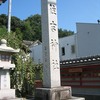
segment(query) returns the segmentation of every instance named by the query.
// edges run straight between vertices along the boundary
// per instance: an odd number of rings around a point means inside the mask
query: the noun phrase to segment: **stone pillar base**
[[[73,96],[71,98],[67,99],[67,100],[85,100],[85,98],[82,97],[73,97]],[[66,100],[66,99],[65,99]]]
[[[15,98],[15,89],[7,89],[9,90],[4,89],[2,90],[0,90],[0,100],[10,100],[14,98]]]
[[[59,87],[55,88],[36,88],[35,95],[35,100],[62,100],[63,99],[64,100],[66,98],[70,98],[72,93],[71,92],[71,87]]]
[[[50,88],[36,88],[35,95],[35,100],[86,100],[83,98],[74,97],[72,96],[71,87],[66,86],[64,87]]]

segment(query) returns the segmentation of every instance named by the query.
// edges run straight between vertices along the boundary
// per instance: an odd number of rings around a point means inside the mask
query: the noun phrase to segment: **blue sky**
[[[99,13],[100,7],[100,0],[57,0],[58,16],[58,27],[60,28],[69,30],[77,32],[76,31],[76,24],[77,22],[90,23],[97,23],[97,20],[100,19],[100,11]],[[12,16],[15,16],[21,19],[22,20],[23,20],[32,15],[37,14],[41,14],[41,0],[12,0]],[[7,14],[8,12],[8,0],[7,1],[7,2],[1,5],[0,8],[0,14]]]

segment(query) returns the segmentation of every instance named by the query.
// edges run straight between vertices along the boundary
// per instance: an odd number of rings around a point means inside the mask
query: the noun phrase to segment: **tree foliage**
[[[60,29],[58,29],[59,34],[58,34],[60,38],[62,37],[69,36],[74,34],[75,33],[69,30],[68,32],[65,28],[64,31],[61,27]]]
[[[42,36],[41,32],[42,34],[41,29],[41,16],[38,14],[34,15],[32,15],[28,17],[28,18],[24,20],[20,20],[20,19],[14,16],[11,17],[11,28],[12,32],[16,32],[16,33],[20,39],[24,40],[28,40],[33,41],[38,40],[42,41],[42,39],[41,34]],[[7,19],[8,21],[7,15],[3,14],[1,15],[0,16],[0,28],[5,28],[7,31]],[[59,28],[58,30],[59,34],[59,38],[66,36],[68,36],[74,34],[74,32],[66,30],[66,29]]]
[[[0,17],[0,28],[5,27],[7,27],[7,16],[5,14],[1,14]]]
[[[14,16],[12,16],[11,19],[11,29],[14,33],[16,30],[17,29],[19,28],[20,30],[23,25],[23,21],[22,21],[18,18]]]
[[[26,30],[27,30],[27,32],[24,31],[24,34],[26,33],[26,34],[30,34],[29,37],[32,37],[30,39],[32,39],[34,41],[34,40],[40,40],[41,41],[41,16],[37,14],[33,16],[28,17],[26,20],[24,20],[26,26],[27,25]],[[24,39],[28,37],[24,37]],[[25,35],[25,36],[27,36],[27,35]],[[23,35],[24,36],[24,35]]]
[[[15,57],[15,62],[16,66],[14,70],[14,71],[11,72],[12,82],[11,80],[12,84],[12,87],[16,89],[17,96],[26,97],[28,95],[33,95],[34,89],[35,74],[35,67],[36,65],[32,62],[31,58],[24,57],[27,55],[22,51],[20,51],[18,56],[17,54]]]

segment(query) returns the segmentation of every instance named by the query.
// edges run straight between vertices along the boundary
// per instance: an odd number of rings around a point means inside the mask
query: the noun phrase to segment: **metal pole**
[[[8,0],[8,33],[10,33],[11,29],[11,6],[12,0]]]

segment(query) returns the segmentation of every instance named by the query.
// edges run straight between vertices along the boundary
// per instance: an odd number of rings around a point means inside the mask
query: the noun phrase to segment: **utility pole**
[[[12,0],[8,0],[8,33],[10,33],[11,29],[11,8]]]

